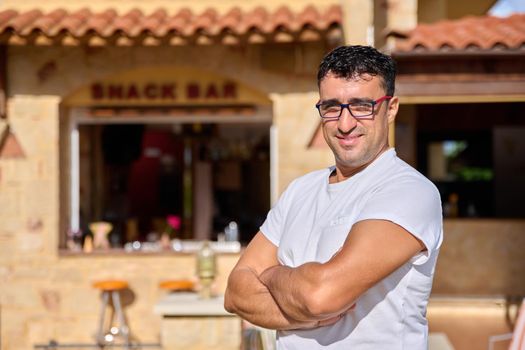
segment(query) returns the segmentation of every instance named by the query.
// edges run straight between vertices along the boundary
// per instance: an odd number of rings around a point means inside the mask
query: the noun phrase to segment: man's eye
[[[322,107],[323,111],[328,112],[338,112],[340,110],[340,106],[338,105],[327,105],[329,106],[324,106]]]
[[[369,111],[372,109],[372,105],[369,103],[355,103],[357,104],[353,104],[349,107],[354,111]]]
[[[334,101],[327,101],[323,103],[321,103],[321,108],[326,110],[327,109],[336,108],[340,108],[340,104]]]

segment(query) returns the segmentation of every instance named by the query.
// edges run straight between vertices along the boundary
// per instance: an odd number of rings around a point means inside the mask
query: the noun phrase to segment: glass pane
[[[270,185],[269,174],[269,124],[198,124],[158,125],[136,124],[84,125],[79,126],[80,142],[80,210],[81,227],[84,234],[90,233],[89,224],[96,221],[108,221],[114,226],[109,238],[112,247],[122,247],[126,242],[141,241],[156,242],[168,228],[168,216],[180,217],[180,226],[176,232],[168,231],[182,239],[204,238],[215,239],[232,220],[239,225],[241,240],[248,241],[258,229],[269,208]]]

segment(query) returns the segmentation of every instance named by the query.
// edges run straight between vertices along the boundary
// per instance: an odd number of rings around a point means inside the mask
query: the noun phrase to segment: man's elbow
[[[302,303],[305,312],[305,316],[312,318],[319,318],[331,313],[333,309],[333,287],[332,289],[333,282],[329,280],[329,276],[320,264],[308,264],[303,267],[309,269],[310,278],[308,280],[308,284],[303,286],[299,292],[298,298]]]
[[[237,310],[234,301],[234,299],[230,290],[228,289],[227,288],[224,297],[224,308],[227,312],[232,313],[236,313]]]
[[[330,317],[330,316],[344,311],[350,303],[348,300],[335,296],[333,292],[330,288],[319,286],[305,297],[305,308],[310,317],[317,318]]]
[[[316,287],[315,290],[312,290],[304,296],[304,304],[305,310],[309,317],[316,318],[320,317],[326,313],[328,308],[327,301],[326,292],[320,287]]]

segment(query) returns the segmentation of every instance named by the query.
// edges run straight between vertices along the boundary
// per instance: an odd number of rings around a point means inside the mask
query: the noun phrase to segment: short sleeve
[[[424,243],[427,251],[414,258],[412,262],[416,265],[424,264],[440,247],[442,240],[442,212],[440,195],[436,187],[427,179],[416,176],[406,176],[400,179],[394,179],[382,188],[377,190],[369,199],[358,216],[357,221],[369,219],[381,219],[390,221],[402,227]]]
[[[265,220],[261,226],[260,230],[268,240],[270,240],[274,245],[278,247],[281,239],[284,222],[288,210],[290,206],[290,199],[293,188],[296,181],[293,181],[283,193],[280,197],[275,205],[269,212]]]

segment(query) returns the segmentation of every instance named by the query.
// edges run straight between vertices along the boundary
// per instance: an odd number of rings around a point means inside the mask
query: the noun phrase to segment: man
[[[395,64],[391,58],[370,47],[360,46],[343,46],[334,50],[323,59],[318,72],[319,100],[317,107],[322,120],[323,134],[335,157],[335,166],[310,173],[293,181],[270,212],[260,230],[250,243],[229,277],[225,300],[226,309],[259,326],[277,330],[278,349],[410,349],[427,349],[428,330],[425,314],[438,252],[442,239],[442,213],[439,193],[432,183],[396,156],[395,150],[388,147],[388,125],[394,121],[399,105],[398,98],[394,96]]]

